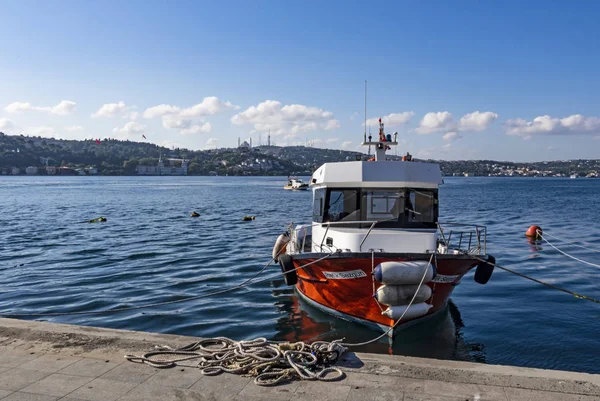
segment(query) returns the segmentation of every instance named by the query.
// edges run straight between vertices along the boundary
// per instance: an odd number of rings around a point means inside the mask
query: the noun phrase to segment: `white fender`
[[[432,265],[427,261],[391,261],[389,262],[384,262],[376,266],[374,272],[374,276],[376,280],[384,284],[400,285],[415,284],[419,284],[424,274],[425,274],[425,278],[423,282],[430,282],[434,275],[434,270]],[[427,269],[426,274],[425,269]]]
[[[426,315],[430,308],[433,306],[425,303],[419,303],[411,305],[404,315],[403,320],[407,320],[419,317]],[[405,311],[408,305],[403,306],[391,306],[386,309],[382,314],[391,318],[395,320],[399,319]]]
[[[430,287],[426,285],[422,285],[417,291],[418,285],[404,285],[400,286],[396,285],[383,285],[377,289],[375,296],[379,302],[385,305],[392,305],[396,306],[401,305],[407,305],[415,294],[416,291],[417,293],[413,304],[424,302],[430,298],[432,294],[432,291]]]
[[[290,240],[289,236],[285,234],[282,234],[278,236],[278,237],[273,248],[272,254],[272,258],[273,258],[275,262],[278,262],[278,258],[280,254],[284,254],[285,253],[285,249],[284,248]]]

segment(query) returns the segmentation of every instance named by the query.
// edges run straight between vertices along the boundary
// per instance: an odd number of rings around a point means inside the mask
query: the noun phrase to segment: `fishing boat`
[[[443,183],[439,164],[413,161],[410,153],[396,161],[388,160],[385,152],[397,145],[397,132],[393,137],[384,133],[384,126],[380,118],[378,141],[365,134],[362,145],[374,148],[375,155],[367,160],[325,163],[312,174],[310,184],[313,192],[312,203],[312,224],[290,226],[288,231],[277,238],[272,255],[280,266],[287,285],[294,286],[298,295],[309,304],[334,316],[381,330],[392,338],[397,329],[415,321],[422,321],[445,308],[452,292],[470,270],[475,269],[474,280],[481,284],[487,283],[493,272],[495,259],[487,253],[486,227],[474,224],[444,223],[438,221],[438,187]]]
[[[309,184],[304,182],[304,181],[295,177],[292,178],[288,177],[288,182],[284,187],[284,189],[289,190],[306,190],[309,188]]]

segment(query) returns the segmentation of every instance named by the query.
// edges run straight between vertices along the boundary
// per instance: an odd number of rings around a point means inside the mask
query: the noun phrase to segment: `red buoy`
[[[542,233],[542,228],[536,225],[534,225],[530,227],[529,228],[525,234],[528,237],[537,239],[541,239]]]

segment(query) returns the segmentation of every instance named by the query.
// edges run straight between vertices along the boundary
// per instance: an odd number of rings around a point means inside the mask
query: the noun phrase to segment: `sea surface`
[[[262,336],[277,340],[330,340],[342,338],[354,342],[368,340],[380,334],[328,316],[299,301],[293,290],[284,284],[277,265],[271,265],[247,287],[213,296],[206,295],[235,286],[254,276],[268,263],[275,239],[291,223],[309,223],[311,212],[311,192],[284,191],[285,177],[0,177],[0,314],[42,314],[21,317],[55,322],[208,337],[220,335],[242,340]],[[387,340],[357,349],[362,351],[600,373],[600,304],[585,301],[497,269],[486,286],[475,283],[470,272],[455,289],[448,310],[430,321],[401,331],[392,347]],[[529,225],[538,224],[548,233],[575,244],[549,238],[559,249],[583,260],[600,265],[600,180],[544,178],[446,178],[440,189],[440,220],[487,225],[488,252],[495,256],[499,264],[557,286],[600,299],[600,269],[568,258],[546,244],[530,243],[524,235]],[[193,296],[200,297],[185,302],[112,313],[58,315],[44,314],[94,312],[180,300]],[[84,223],[100,216],[108,218],[106,223]],[[256,215],[253,221],[242,222],[243,215]],[[201,217],[189,217],[196,210]]]

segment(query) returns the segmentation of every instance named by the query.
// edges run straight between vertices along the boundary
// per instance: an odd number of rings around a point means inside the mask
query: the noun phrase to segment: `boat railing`
[[[440,243],[448,248],[471,254],[487,254],[487,228],[484,226],[466,223],[442,222],[438,222],[438,229],[440,236]]]

